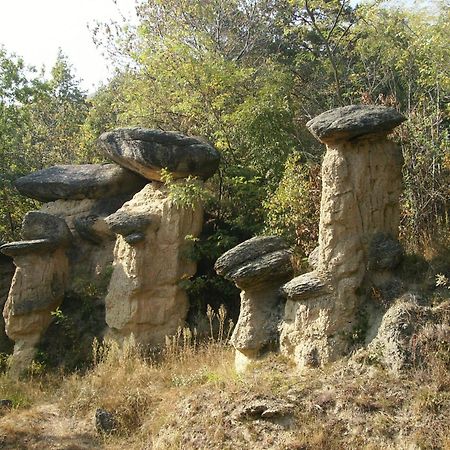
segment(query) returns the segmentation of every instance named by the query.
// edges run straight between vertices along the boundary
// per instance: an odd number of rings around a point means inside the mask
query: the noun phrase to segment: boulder
[[[290,263],[291,253],[288,246],[282,238],[278,236],[264,236],[262,237],[254,237],[240,244],[223,254],[216,262],[214,268],[218,274],[239,284],[239,281],[243,281],[248,280],[251,285],[259,279],[283,277],[288,273],[292,273],[292,267]]]
[[[146,180],[130,171],[113,164],[86,164],[84,165],[59,165],[44,169],[20,178],[15,182],[15,186],[22,195],[44,202],[52,201],[60,199],[75,200],[88,198],[93,199],[116,196],[122,194],[131,194],[137,192],[146,184]]]
[[[296,277],[283,285],[281,289],[282,295],[294,301],[325,294],[327,291],[327,285],[322,278],[318,276],[316,272],[310,272]]]
[[[120,165],[136,172],[150,180],[161,181],[161,169],[167,169],[175,179],[188,177],[190,175],[198,177],[205,180],[213,175],[217,171],[220,160],[220,155],[211,145],[198,139],[185,136],[179,133],[139,128],[123,128],[101,134],[99,141],[99,148],[105,155]]]
[[[415,296],[411,294],[405,294],[400,298],[388,309],[384,315],[375,337],[368,346],[367,350],[361,353],[364,357],[381,365],[394,374],[398,374],[415,366],[419,366],[428,362],[435,363],[440,355],[445,356],[448,349],[448,344],[450,337],[450,301],[445,302],[433,308],[428,306],[420,305]]]
[[[21,230],[22,238],[26,241],[43,239],[47,239],[51,241],[56,242],[60,245],[68,245],[72,239],[72,235],[65,221],[62,219],[53,215],[37,211],[30,211],[24,217]]]
[[[377,133],[386,134],[406,120],[404,116],[392,108],[381,106],[353,105],[347,106],[326,111],[318,116],[309,121],[306,125],[313,135],[320,141],[325,143],[329,141],[342,140],[350,140],[364,135]]]
[[[373,238],[370,244],[369,253],[369,270],[393,270],[400,264],[404,255],[403,249],[399,241],[395,238],[388,234],[382,233],[378,233]]]
[[[292,276],[293,272],[291,258],[292,254],[284,240],[277,236],[265,236],[252,238],[240,244],[227,252],[218,259],[215,265],[215,269],[218,274],[235,282],[236,286],[242,289],[240,315],[232,336],[231,341],[236,350],[235,361],[236,370],[244,371],[252,360],[259,358],[267,351],[276,347],[278,339],[278,325],[281,313],[283,301],[279,291],[280,286]]]
[[[13,276],[15,271],[15,267],[12,258],[1,253],[0,254],[0,311],[3,311],[4,306],[7,299],[8,294],[11,284]],[[10,353],[13,346],[12,341],[10,341],[5,332],[5,325],[4,320],[2,314],[0,314],[0,353]]]

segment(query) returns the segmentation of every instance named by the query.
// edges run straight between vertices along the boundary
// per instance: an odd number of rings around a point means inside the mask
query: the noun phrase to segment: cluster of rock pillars
[[[37,345],[52,320],[52,313],[61,303],[65,294],[83,277],[94,281],[113,267],[105,300],[107,336],[121,342],[132,334],[139,343],[153,347],[163,345],[166,337],[174,334],[185,321],[189,304],[181,281],[196,274],[196,263],[187,257],[188,236],[198,236],[204,222],[201,202],[193,207],[179,207],[174,204],[161,177],[161,170],[166,169],[177,183],[184,183],[188,175],[207,180],[219,168],[220,156],[212,146],[201,140],[176,133],[133,128],[105,132],[99,139],[99,149],[116,164],[54,166],[18,179],[15,185],[21,194],[43,202],[41,209],[27,213],[22,224],[22,240],[0,246],[0,297],[5,302],[3,312],[6,335],[15,342],[9,371],[18,375],[33,361]],[[215,266],[217,273],[233,281],[241,290],[241,311],[231,340],[236,352],[236,368],[240,370],[269,351],[279,351],[295,360],[299,367],[324,365],[345,355],[349,347],[349,337],[363,314],[367,323],[366,342],[374,342],[387,314],[370,296],[370,291],[391,292],[397,285],[393,271],[402,259],[403,251],[397,239],[399,224],[399,198],[401,191],[401,150],[388,137],[389,133],[406,119],[395,110],[387,107],[353,105],[325,112],[306,124],[313,135],[327,147],[322,166],[322,191],[318,247],[310,256],[311,271],[293,278],[292,252],[283,240],[276,236],[255,237],[230,250],[218,259]],[[398,351],[387,345],[385,351]]]

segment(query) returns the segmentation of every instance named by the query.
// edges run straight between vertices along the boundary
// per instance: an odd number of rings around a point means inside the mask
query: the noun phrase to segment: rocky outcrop
[[[285,285],[282,291],[287,298],[284,320],[280,341],[282,352],[293,357],[301,368],[306,365],[321,365],[338,358],[347,352],[349,342],[348,337],[356,325],[361,302],[360,295],[364,284],[388,282],[390,276],[389,271],[401,260],[401,250],[397,242],[399,219],[399,198],[401,190],[401,151],[386,135],[405,118],[394,110],[384,107],[350,106],[325,112],[307,124],[312,133],[327,146],[322,168],[322,191],[319,233],[319,250],[314,272],[303,275]]]
[[[105,219],[106,223],[117,236],[114,252],[114,268],[106,299],[106,321],[110,329],[110,336],[120,341],[132,333],[140,344],[155,346],[163,344],[166,336],[176,333],[178,327],[184,323],[188,308],[187,294],[179,283],[195,274],[196,263],[188,258],[189,243],[185,236],[198,236],[202,228],[203,218],[203,211],[200,204],[195,208],[187,208],[177,207],[169,197],[167,187],[157,182],[147,185],[119,210]]]
[[[99,139],[99,146],[105,155],[120,165],[138,173],[150,180],[161,181],[161,169],[167,169],[175,179],[184,178],[190,175],[198,177],[205,180],[210,177],[217,171],[220,160],[220,155],[212,146],[196,138],[188,137],[178,133],[138,128],[122,128],[111,132],[103,133]]]
[[[7,299],[10,287],[15,270],[15,267],[12,258],[0,253],[0,310],[2,312]],[[8,337],[5,332],[5,324],[4,319],[2,314],[0,314],[0,353],[9,353],[12,349],[13,343]]]
[[[435,307],[420,305],[416,298],[409,293],[400,298],[388,309],[384,315],[375,337],[365,350],[354,356],[358,358],[363,358],[381,365],[394,374],[398,374],[412,367],[419,367],[428,363],[427,358],[439,358],[439,354],[445,358],[450,340],[450,302],[445,302]]]
[[[130,171],[113,164],[86,164],[84,165],[59,165],[44,169],[20,178],[15,182],[15,186],[22,195],[41,201],[46,202],[62,199],[68,200],[97,199],[135,193],[147,183],[143,178]]]
[[[1,252],[13,258],[16,268],[3,313],[6,325],[5,330],[8,337],[14,341],[14,351],[11,363],[11,372],[18,375],[24,371],[31,363],[35,355],[36,345],[52,320],[51,312],[61,304],[67,283],[68,271],[68,261],[65,250],[70,240],[70,232],[64,221],[53,216],[37,212],[31,212],[26,215],[23,224],[23,233],[30,240],[10,243],[0,247]]]
[[[279,291],[280,285],[291,277],[293,273],[290,250],[282,238],[275,236],[255,237],[240,244],[227,252],[218,259],[215,265],[215,269],[217,273],[232,281],[242,290],[240,315],[232,336],[231,341],[236,350],[235,364],[237,371],[244,371],[248,364],[261,356],[265,351],[276,348],[278,341],[278,327],[283,303]]]

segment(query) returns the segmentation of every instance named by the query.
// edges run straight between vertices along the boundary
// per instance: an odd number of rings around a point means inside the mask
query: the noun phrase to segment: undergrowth
[[[4,448],[68,448],[48,445],[48,432],[57,416],[43,416],[42,405],[56,405],[60,419],[69,420],[75,430],[83,428],[90,440],[69,448],[146,449],[368,449],[394,448],[449,449],[450,370],[448,355],[448,330],[424,328],[415,341],[417,352],[426,356],[408,372],[394,376],[380,367],[348,359],[325,368],[298,373],[289,359],[274,354],[254,364],[246,375],[238,375],[233,368],[234,353],[228,344],[231,329],[224,309],[217,312],[209,308],[207,315],[210,326],[210,336],[202,341],[193,330],[180,328],[176,334],[167,340],[164,349],[156,353],[147,352],[131,337],[121,346],[114,342],[94,342],[92,355],[93,367],[84,373],[35,375],[20,381],[9,380],[5,375],[0,377],[0,398],[13,399],[13,411],[0,413],[0,441]],[[117,427],[112,434],[98,434],[92,422],[98,407],[108,411],[115,417]],[[276,411],[280,404],[289,412],[261,417],[261,410]],[[31,422],[30,432],[24,434],[24,423]],[[82,435],[73,431],[75,442],[79,443]],[[40,421],[51,421],[46,429]],[[48,430],[45,436],[39,427]]]

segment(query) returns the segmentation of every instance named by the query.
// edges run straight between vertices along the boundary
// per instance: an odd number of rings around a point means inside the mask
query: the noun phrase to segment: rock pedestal
[[[249,363],[261,357],[266,351],[275,349],[278,344],[278,328],[283,302],[279,292],[280,285],[292,276],[293,272],[291,261],[291,253],[286,244],[280,237],[270,236],[266,237],[255,237],[240,244],[227,252],[218,259],[215,265],[215,269],[218,274],[233,281],[241,291],[241,305],[239,318],[230,341],[235,348],[235,366],[237,371],[241,372],[245,370]]]
[[[2,245],[0,251],[14,259],[16,270],[4,309],[6,333],[15,343],[12,361],[12,373],[19,374],[27,368],[34,357],[36,345],[50,323],[53,311],[60,305],[66,292],[77,294],[66,298],[82,298],[86,288],[103,286],[109,264],[114,267],[105,302],[109,335],[120,341],[132,333],[140,344],[156,346],[164,343],[166,335],[174,334],[184,322],[188,309],[187,295],[182,286],[182,281],[191,277],[196,272],[196,264],[188,258],[189,243],[186,236],[199,236],[203,221],[203,209],[199,203],[193,207],[177,207],[170,197],[168,187],[160,183],[162,170],[167,169],[175,183],[185,183],[180,178],[195,176],[206,179],[214,173],[221,158],[214,148],[198,139],[171,132],[133,128],[112,131],[101,136],[98,144],[105,154],[124,168],[114,164],[73,165],[55,166],[23,177],[16,181],[16,188],[23,194],[46,203],[41,210],[28,213],[23,222],[22,233],[23,241]]]
[[[105,219],[110,228],[117,236],[114,252],[114,268],[106,299],[106,321],[110,329],[110,336],[120,341],[132,333],[138,342],[145,345],[156,346],[164,344],[165,336],[175,334],[179,325],[183,325],[188,309],[187,294],[180,284],[195,274],[197,264],[188,257],[190,243],[186,240],[186,236],[198,236],[201,231],[203,222],[203,210],[200,204],[195,208],[182,208],[175,205],[169,196],[167,187],[159,183],[153,183],[147,185],[119,210]]]
[[[387,134],[405,119],[392,108],[363,106],[349,106],[325,112],[307,124],[311,131],[327,148],[322,167],[322,192],[320,218],[318,256],[314,272],[297,277],[284,286],[282,290],[287,298],[284,321],[280,340],[282,352],[294,357],[300,367],[322,365],[345,354],[349,343],[349,337],[357,323],[360,303],[360,291],[368,276],[371,261],[383,260],[383,256],[373,258],[374,248],[392,247],[388,242],[396,242],[399,223],[399,198],[401,191],[401,152],[397,145],[387,138]],[[380,280],[388,276],[385,272],[398,262],[397,256],[392,259],[391,266],[373,267],[374,276]]]
[[[0,249],[4,254],[13,258],[16,269],[3,312],[6,335],[15,342],[14,351],[11,362],[11,372],[18,375],[24,371],[31,363],[35,355],[36,345],[52,320],[51,312],[55,310],[62,302],[67,283],[68,271],[68,260],[66,254],[66,248],[70,240],[71,234],[65,222],[53,216],[38,212],[31,212],[25,216],[22,229],[23,236],[29,240],[5,244]]]

